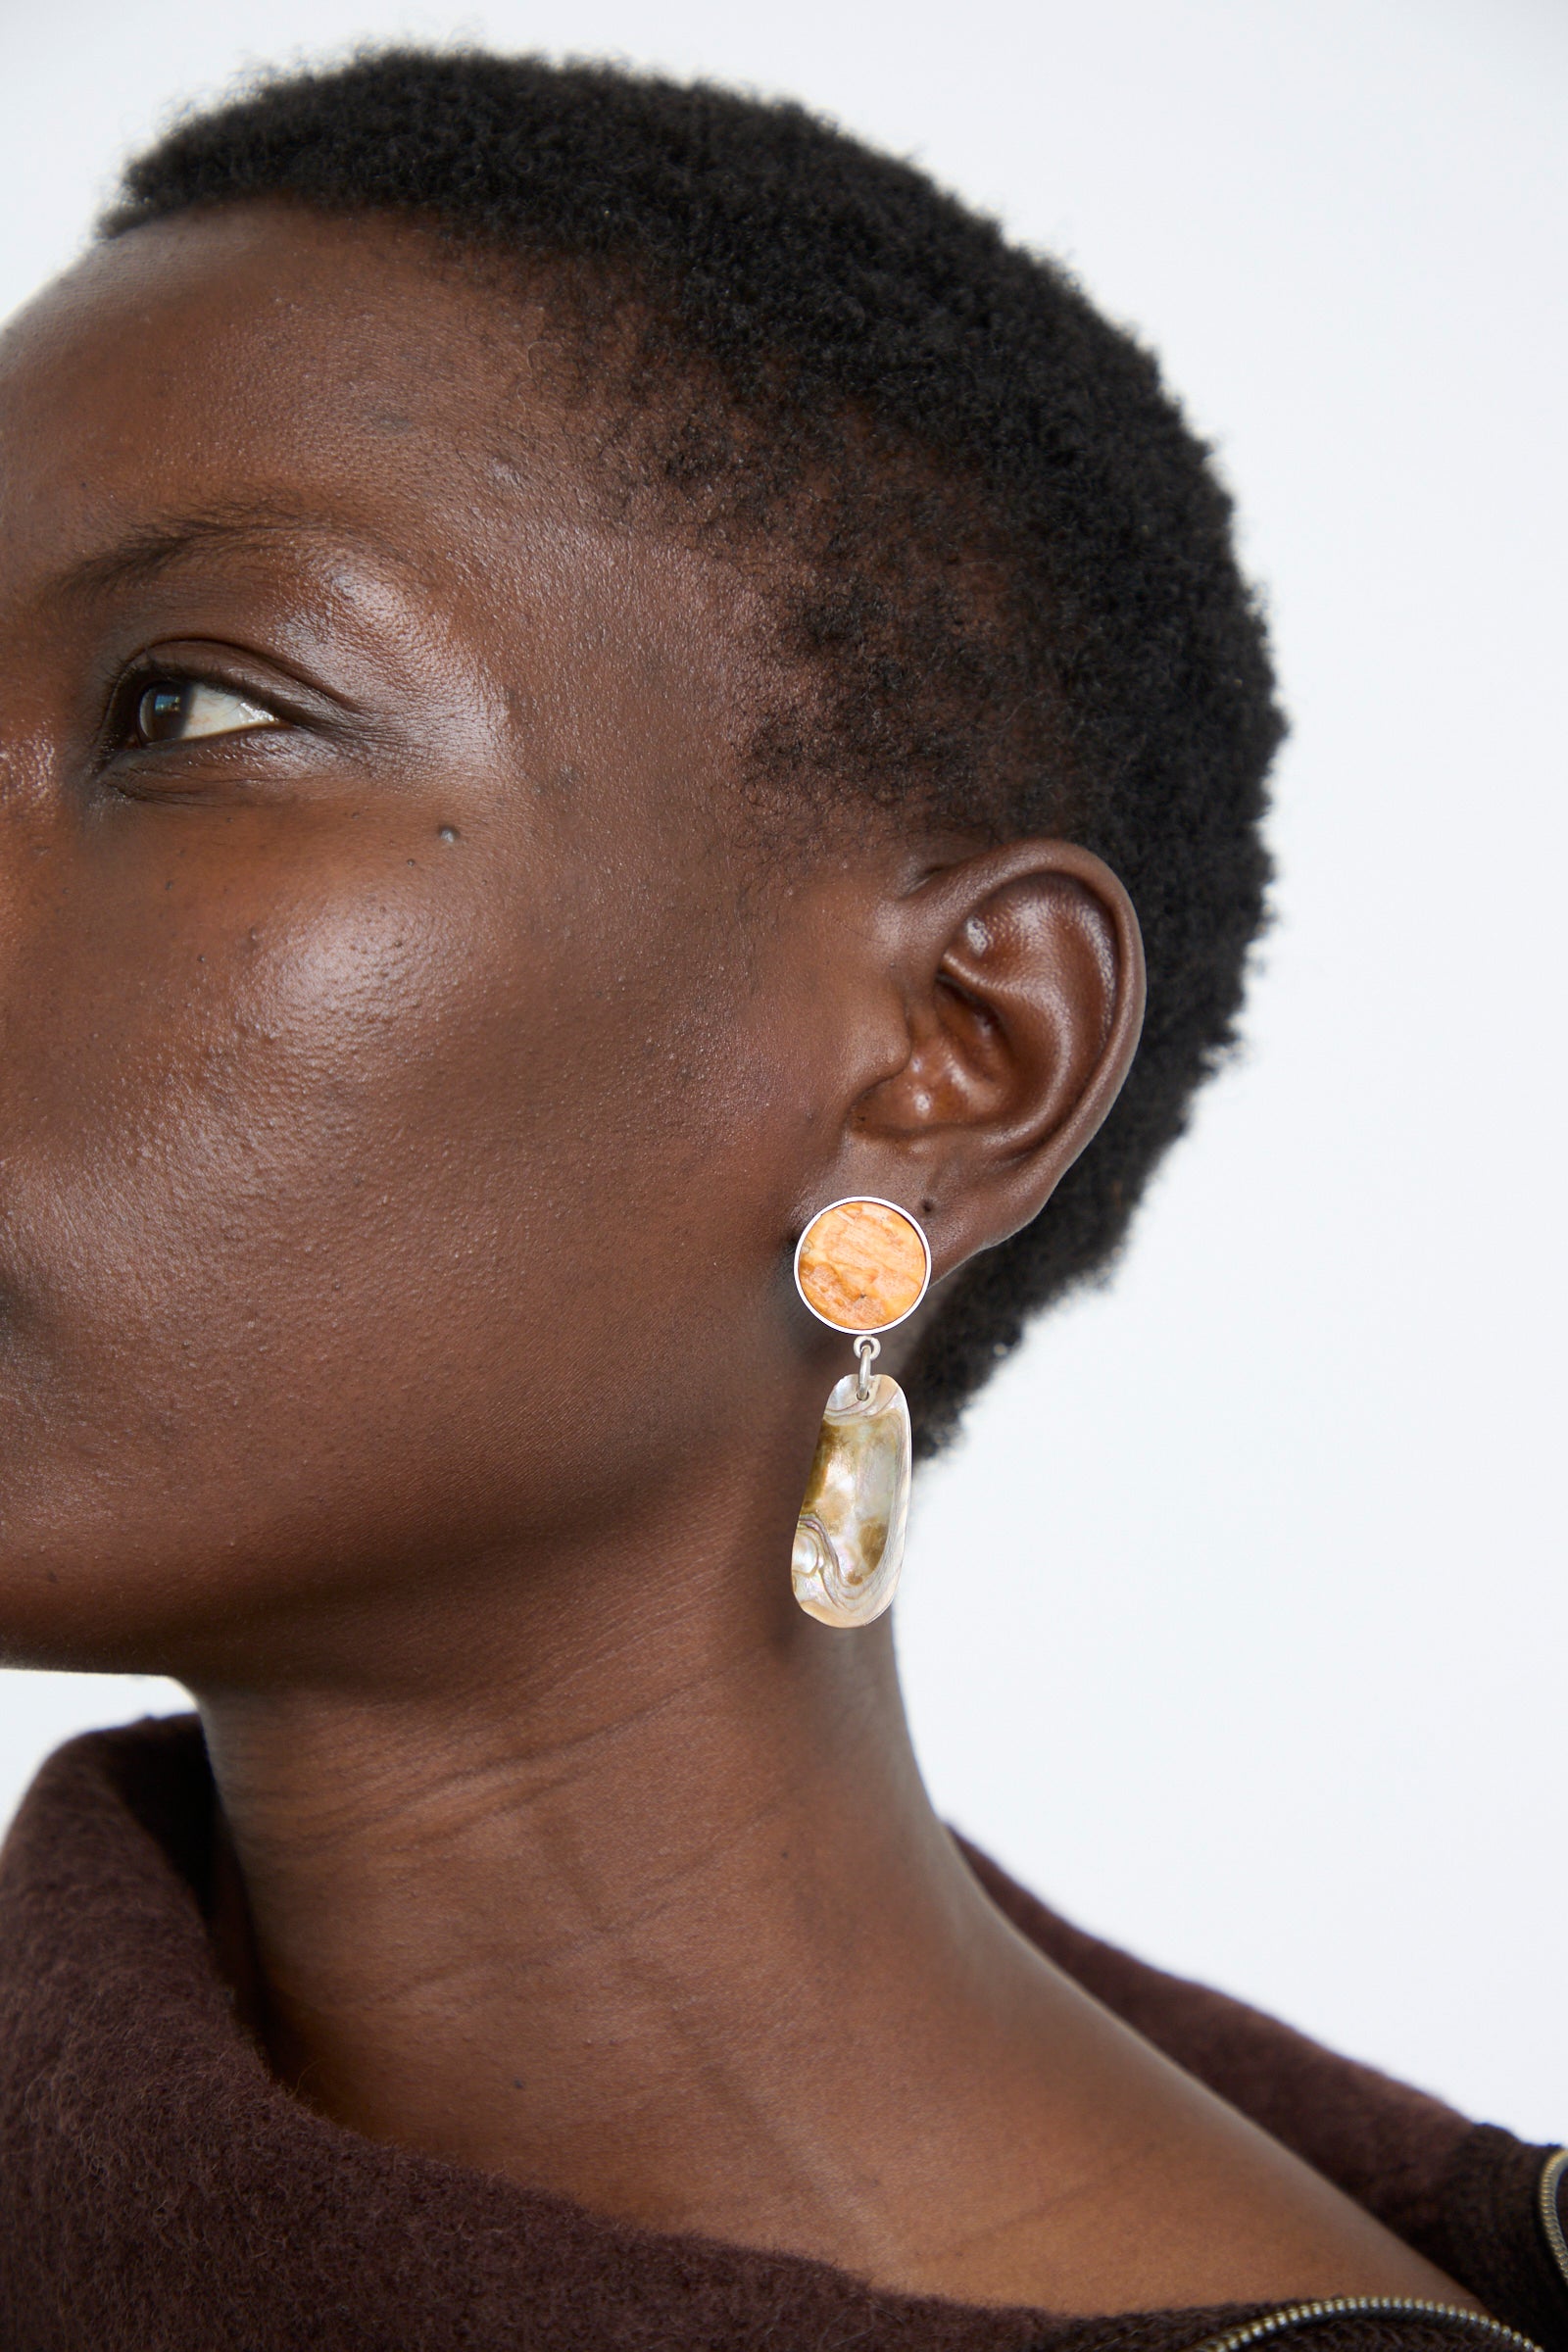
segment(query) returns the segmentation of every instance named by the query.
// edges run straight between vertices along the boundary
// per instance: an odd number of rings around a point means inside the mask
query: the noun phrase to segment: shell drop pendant
[[[829,1395],[791,1551],[793,1592],[802,1610],[829,1626],[844,1628],[867,1625],[883,1613],[894,1598],[903,1562],[911,1478],[910,1419],[900,1384],[886,1375],[869,1376],[862,1360],[862,1371],[844,1376]]]

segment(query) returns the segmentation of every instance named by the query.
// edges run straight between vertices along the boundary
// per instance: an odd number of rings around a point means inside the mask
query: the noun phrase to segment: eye
[[[133,733],[142,746],[222,736],[253,728],[277,725],[276,714],[237,692],[212,682],[194,679],[168,679],[145,688],[136,703]]]

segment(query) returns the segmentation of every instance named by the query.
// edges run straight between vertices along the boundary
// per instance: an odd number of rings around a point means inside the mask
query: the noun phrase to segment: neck
[[[384,1598],[357,1640],[314,1642],[339,1669],[263,1690],[218,1678],[199,1695],[231,1844],[226,1939],[255,1983],[254,2021],[281,2078],[318,2108],[359,2132],[558,2191],[621,2220],[813,2256],[895,2288],[1087,2311],[1353,2291],[1456,2292],[1320,2180],[1128,2034],[1016,1936],[979,1889],[927,1802],[909,1747],[886,1621],[858,1633],[831,1632],[795,1612],[786,1579],[738,1574],[760,1547],[716,1544],[705,1562],[691,1514],[671,1557],[621,1544],[557,1577],[513,1561],[466,1593],[460,1573],[425,1581],[440,1609]]]
[[[731,1578],[692,1576],[645,1575],[584,1624],[538,1602],[491,1618],[482,1655],[382,1680],[203,1694],[203,1716],[249,1915],[261,2029],[278,2073],[315,2105],[357,2130],[564,2191],[600,2210],[650,2224],[829,2254],[856,2267],[884,2268],[860,2185],[884,2176],[911,2113],[951,2064],[952,2016],[976,2003],[977,1947],[1011,1943],[930,1810],[910,1750],[886,1626],[838,1634],[800,1616],[786,1591],[751,1606]]]

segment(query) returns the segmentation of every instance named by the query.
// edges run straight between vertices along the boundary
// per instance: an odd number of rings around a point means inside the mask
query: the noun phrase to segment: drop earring
[[[812,1217],[795,1248],[795,1282],[804,1303],[824,1325],[854,1337],[858,1369],[839,1380],[829,1395],[794,1540],[791,1584],[802,1610],[835,1628],[866,1625],[882,1614],[895,1595],[903,1560],[910,1486],[911,1452],[909,1413],[903,1391],[893,1378],[870,1371],[881,1346],[876,1335],[904,1322],[921,1301],[930,1283],[930,1249],[920,1225],[896,1203],[873,1198],[852,1198],[833,1202]]]

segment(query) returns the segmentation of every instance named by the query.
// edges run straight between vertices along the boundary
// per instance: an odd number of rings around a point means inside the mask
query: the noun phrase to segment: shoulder
[[[1319,2172],[1478,2298],[1499,2323],[1491,2334],[1466,2315],[1328,2305],[1297,2308],[1297,2318],[1253,2314],[1244,2337],[1222,2328],[1211,2339],[1214,2352],[1244,2352],[1279,2337],[1283,2352],[1379,2352],[1396,2344],[1412,2352],[1504,2343],[1510,2332],[1550,2352],[1568,2352],[1568,2242],[1561,2216],[1568,2199],[1568,2154],[1474,2122],[1429,2094],[1330,2050],[1244,2002],[1143,1962],[1066,1922],[961,1838],[959,1849],[988,1893],[1022,1935],[1114,2015]],[[1205,2343],[1196,2335],[1184,2340],[1182,2352]]]

